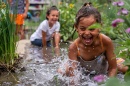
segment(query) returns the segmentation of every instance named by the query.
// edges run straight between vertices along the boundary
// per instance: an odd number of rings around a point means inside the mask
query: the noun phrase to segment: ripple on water
[[[61,56],[58,57],[54,56],[54,54],[51,48],[47,50],[51,53],[47,54],[51,57],[47,58],[47,60],[43,59],[42,54],[42,48],[33,46],[30,47],[25,50],[28,51],[26,57],[23,62],[22,65],[22,66],[26,68],[26,71],[18,72],[17,73],[17,77],[19,81],[18,83],[14,83],[16,84],[11,86],[15,86],[71,86],[70,82],[72,81],[70,80],[74,80],[74,81],[76,85],[74,86],[98,86],[98,84],[94,81],[91,79],[89,75],[87,76],[82,74],[80,70],[75,70],[74,72],[76,76],[72,77],[68,77],[64,76],[61,74],[57,73],[57,70],[59,67],[62,68],[62,71],[65,71],[65,65],[68,60],[67,51],[67,50],[66,46],[60,49],[61,51]],[[118,74],[117,77],[123,81],[124,76],[122,74]],[[7,84],[13,84],[9,82],[3,82],[4,85],[2,85],[0,84],[2,86],[10,86],[10,85]]]

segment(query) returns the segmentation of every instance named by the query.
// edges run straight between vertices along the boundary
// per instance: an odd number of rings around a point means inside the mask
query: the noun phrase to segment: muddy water
[[[47,49],[49,53],[48,54],[48,58],[44,58],[42,54],[42,48],[40,47],[33,46],[29,44],[27,44],[26,51],[26,55],[22,61],[22,62],[23,63],[19,64],[22,69],[23,70],[18,69],[17,68],[16,73],[12,73],[8,72],[9,73],[3,73],[0,77],[0,86],[98,86],[98,83],[94,82],[89,76],[82,75],[81,73],[77,71],[76,73],[76,77],[73,77],[73,78],[75,81],[76,85],[70,85],[70,83],[72,79],[68,77],[64,76],[60,75],[62,74],[57,73],[57,68],[58,70],[59,66],[62,66],[61,63],[65,62],[67,59],[68,58],[67,53],[68,44],[66,43],[62,43],[61,51],[61,56],[57,57],[55,56],[54,52],[53,47]],[[118,74],[117,77],[121,80],[123,80],[123,76],[122,74]],[[103,84],[99,86],[106,86]]]

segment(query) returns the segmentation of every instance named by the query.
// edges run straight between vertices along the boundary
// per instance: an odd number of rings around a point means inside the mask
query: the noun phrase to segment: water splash
[[[19,81],[20,82],[14,83],[16,84],[11,86],[72,86],[70,85],[74,84],[74,86],[98,86],[99,83],[95,82],[92,77],[91,74],[86,75],[81,71],[85,70],[84,68],[80,67],[79,63],[77,61],[78,69],[74,70],[74,72],[73,72],[75,76],[71,77],[68,77],[62,74],[57,72],[59,67],[60,69],[61,67],[62,72],[65,73],[65,66],[66,62],[70,68],[73,62],[74,61],[69,60],[68,57],[68,51],[66,46],[68,45],[66,43],[65,46],[60,48],[61,52],[61,55],[58,57],[54,55],[53,54],[52,50],[48,48],[49,56],[48,58],[44,59],[42,53],[42,48],[38,47],[32,46],[26,49],[27,53],[26,57],[23,62],[22,65],[22,67],[25,67],[26,71],[23,71],[17,70],[17,77]],[[3,82],[4,85],[6,86],[9,84],[13,84],[9,82]],[[118,75],[119,79],[123,80],[123,75]],[[6,83],[7,85],[5,85]],[[72,83],[73,82],[75,83]]]

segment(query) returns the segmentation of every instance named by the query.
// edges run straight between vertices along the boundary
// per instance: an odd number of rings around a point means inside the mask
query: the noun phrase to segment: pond
[[[61,49],[60,47],[61,54],[59,57],[55,56],[53,47],[47,48],[49,57],[48,58],[44,58],[42,54],[42,49],[43,48],[34,46],[29,43],[27,43],[25,48],[25,52],[26,52],[20,64],[20,68],[15,71],[15,73],[10,72],[5,72],[0,75],[0,86],[99,86],[98,83],[97,83],[93,80],[92,79],[89,75],[82,75],[80,71],[76,71],[76,75],[75,77],[67,77],[62,75],[57,72],[57,69],[60,67],[58,66],[63,67],[65,62],[68,60],[67,50],[69,45],[69,43],[61,43]],[[123,81],[124,75],[122,74],[118,74],[117,77],[122,81]],[[71,85],[70,83],[72,79],[73,78],[75,85]],[[103,83],[101,86],[105,86]]]

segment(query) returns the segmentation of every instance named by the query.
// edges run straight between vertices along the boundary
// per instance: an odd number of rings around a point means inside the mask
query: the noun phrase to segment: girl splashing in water
[[[104,74],[108,74],[109,78],[110,77],[116,76],[118,67],[120,71],[125,71],[129,68],[126,67],[126,68],[121,67],[123,68],[117,66],[116,58],[114,53],[114,49],[112,40],[107,36],[105,34],[101,34],[100,32],[101,26],[101,16],[97,9],[91,6],[91,3],[85,3],[79,11],[77,12],[75,21],[74,26],[78,34],[78,37],[69,47],[68,55],[71,62],[72,60],[73,62],[71,65],[71,66],[67,64],[66,70],[66,74],[70,76],[74,76],[75,75],[73,71],[77,68],[77,62],[79,62],[81,66],[81,67],[85,68],[85,74],[91,74],[91,73],[95,75]],[[58,71],[61,72],[61,70]]]

